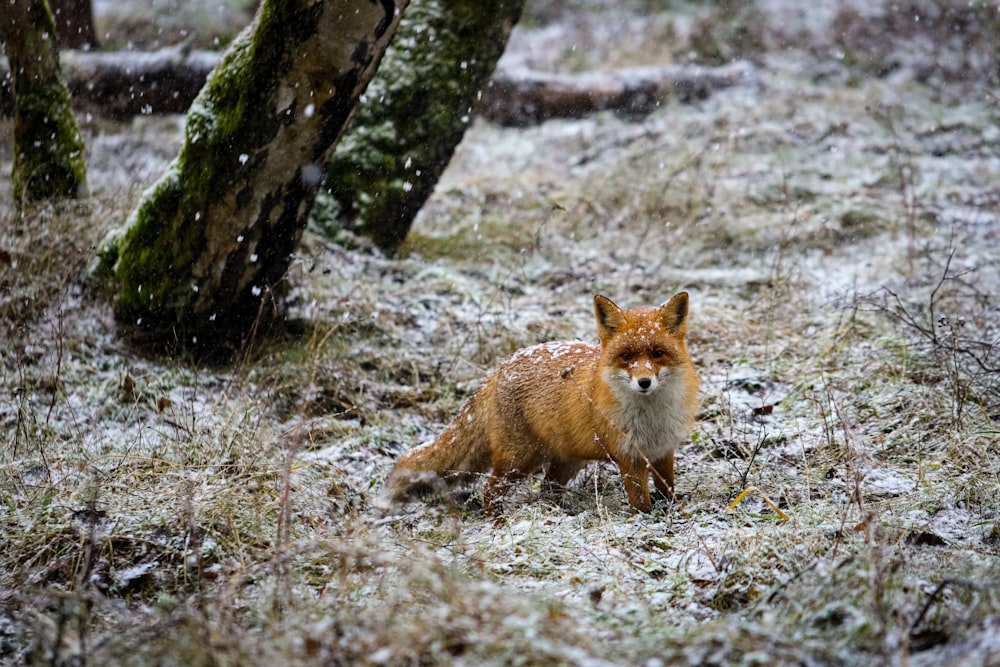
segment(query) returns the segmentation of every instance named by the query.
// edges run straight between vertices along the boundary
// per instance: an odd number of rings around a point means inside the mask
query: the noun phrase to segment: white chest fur
[[[659,460],[686,441],[689,437],[689,418],[686,400],[688,390],[683,373],[663,369],[658,376],[658,385],[654,391],[644,394],[631,389],[627,382],[611,380],[609,384],[619,404],[613,419],[625,432],[627,445],[637,450],[637,456],[653,461]]]

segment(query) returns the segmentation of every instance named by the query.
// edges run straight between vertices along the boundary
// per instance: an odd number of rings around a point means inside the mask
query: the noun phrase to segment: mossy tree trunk
[[[405,0],[267,0],[215,69],[188,113],[184,146],[166,174],[145,193],[122,234],[105,245],[101,266],[113,270],[116,316],[127,334],[148,346],[182,347],[200,356],[235,349],[279,308],[273,294],[287,269],[321,181],[322,169],[397,27]]]
[[[5,0],[0,15],[0,38],[9,61],[13,84],[14,112],[14,156],[12,172],[13,189],[19,207],[25,202],[64,197],[75,198],[89,196],[83,155],[84,143],[72,111],[70,95],[60,73],[53,17],[45,0]]]
[[[369,237],[384,250],[391,253],[403,242],[419,209],[431,193],[471,121],[473,109],[490,78],[521,13],[524,0],[498,0],[490,3],[477,0],[412,0],[395,39],[386,54],[384,64],[367,91],[366,98],[326,168],[324,186],[334,200],[333,220],[315,220],[330,231],[340,226]]]

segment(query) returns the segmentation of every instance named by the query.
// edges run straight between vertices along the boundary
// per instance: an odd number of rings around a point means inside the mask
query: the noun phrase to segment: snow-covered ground
[[[475,121],[397,259],[339,246],[309,233],[292,268],[288,331],[257,345],[236,368],[208,368],[143,356],[118,341],[107,302],[82,282],[94,243],[121,220],[178,149],[183,118],[144,117],[125,124],[84,118],[93,201],[18,215],[0,198],[0,309],[7,341],[0,350],[0,660],[18,661],[30,646],[49,663],[80,655],[93,664],[189,664],[208,659],[246,664],[988,664],[997,657],[1000,458],[997,342],[1000,151],[995,75],[981,57],[1000,37],[975,30],[995,5],[935,2],[884,5],[825,3],[806,13],[797,2],[768,0],[724,12],[724,4],[566,2],[531,11],[505,58],[540,69],[578,70],[685,61],[713,34],[755,69],[753,80],[692,104],[670,99],[645,119],[601,115],[517,129]],[[523,346],[546,340],[595,338],[591,296],[602,292],[624,306],[657,305],[682,288],[692,294],[689,344],[703,381],[703,405],[692,441],[677,456],[678,499],[642,516],[630,512],[614,466],[593,464],[559,495],[530,480],[510,492],[500,517],[483,514],[475,486],[423,503],[387,505],[380,487],[399,453],[437,434],[494,363]],[[9,137],[0,155],[9,170]]]

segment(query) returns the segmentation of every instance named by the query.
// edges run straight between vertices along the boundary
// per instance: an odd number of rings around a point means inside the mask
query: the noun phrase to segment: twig
[[[56,367],[54,376],[52,380],[52,397],[46,415],[45,426],[49,426],[51,416],[58,398],[63,356],[64,352],[64,330],[62,316],[62,308],[57,311],[55,330],[56,360]]]
[[[955,249],[950,239],[949,242],[949,250],[945,265],[940,278],[929,296],[928,311],[929,324],[932,334],[932,341],[938,345],[938,340],[935,325],[937,319],[935,316],[935,308],[938,293],[942,287],[949,279],[949,270],[955,253]]]
[[[982,586],[976,582],[967,579],[955,578],[946,578],[941,581],[929,595],[922,608],[910,627],[910,636],[914,635],[933,603],[938,599],[944,588],[950,585],[963,587],[978,592],[982,590]]]

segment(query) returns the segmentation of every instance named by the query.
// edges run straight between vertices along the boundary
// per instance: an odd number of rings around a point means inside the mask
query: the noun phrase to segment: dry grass
[[[764,87],[725,91],[695,107],[673,103],[638,123],[605,116],[514,131],[476,124],[422,215],[405,257],[391,260],[308,236],[292,269],[287,334],[256,346],[233,370],[138,356],[118,341],[107,303],[83,281],[92,247],[114,222],[124,219],[142,183],[114,183],[120,148],[147,167],[167,158],[177,123],[94,130],[91,167],[95,201],[17,215],[0,204],[0,325],[6,341],[0,355],[0,662],[107,665],[435,664],[946,665],[996,663],[999,645],[1000,441],[997,361],[996,148],[981,138],[995,126],[995,108],[974,95],[959,103],[947,81],[927,87],[906,77],[870,78],[864,68],[834,72],[813,52],[774,53],[760,70]],[[558,338],[594,338],[589,302],[595,290],[628,305],[657,303],[682,287],[693,293],[691,347],[705,385],[697,432],[678,458],[679,500],[641,516],[630,513],[614,468],[592,464],[563,494],[540,489],[536,479],[513,489],[498,520],[479,508],[478,485],[426,503],[389,507],[380,500],[381,484],[398,453],[438,432],[494,361],[523,345]],[[659,15],[683,36],[699,16]]]

